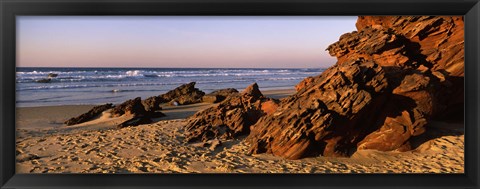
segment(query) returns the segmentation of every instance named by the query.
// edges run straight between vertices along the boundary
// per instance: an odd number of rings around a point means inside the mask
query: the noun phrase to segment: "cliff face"
[[[337,63],[320,75],[303,82],[297,86],[297,93],[281,102],[276,111],[261,118],[251,128],[250,134],[247,139],[251,145],[251,153],[269,153],[291,159],[296,159],[313,155],[336,156],[348,156],[357,149],[396,150],[410,150],[409,140],[414,136],[418,136],[425,132],[428,120],[438,117],[463,117],[464,43],[463,17],[405,16],[360,16],[356,25],[358,30],[341,36],[339,41],[328,47],[329,54],[338,58]]]

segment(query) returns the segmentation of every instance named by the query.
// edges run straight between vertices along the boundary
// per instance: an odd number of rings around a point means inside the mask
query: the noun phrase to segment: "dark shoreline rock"
[[[75,125],[81,123],[86,122],[92,120],[98,116],[102,114],[101,113],[113,107],[113,104],[109,103],[106,104],[97,106],[94,107],[86,113],[83,114],[77,117],[72,118],[64,122],[67,126]]]

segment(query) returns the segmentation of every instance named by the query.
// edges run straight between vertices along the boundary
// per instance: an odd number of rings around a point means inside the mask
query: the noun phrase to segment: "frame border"
[[[479,188],[479,178],[480,158],[478,137],[480,137],[478,111],[479,104],[479,75],[480,15],[480,0],[366,0],[361,2],[353,0],[280,0],[276,1],[262,0],[232,0],[228,1],[214,0],[197,1],[193,0],[108,0],[0,0],[0,55],[1,59],[0,72],[0,188],[111,188],[115,187],[130,188],[288,188],[349,188],[354,187],[363,188],[384,187],[405,188]],[[15,174],[15,95],[16,25],[15,16],[20,15],[192,15],[205,16],[209,15],[224,16],[274,16],[283,15],[296,16],[307,15],[311,16],[322,15],[441,15],[465,15],[465,21],[465,148],[465,174],[298,174],[108,174]]]

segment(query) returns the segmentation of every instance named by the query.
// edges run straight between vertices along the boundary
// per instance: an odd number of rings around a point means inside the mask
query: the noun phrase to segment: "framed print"
[[[1,87],[1,188],[50,188],[54,187],[103,188],[121,187],[134,188],[298,188],[396,187],[405,188],[478,188],[478,80],[479,8],[478,1],[355,2],[351,1],[168,1],[7,1],[2,1]]]

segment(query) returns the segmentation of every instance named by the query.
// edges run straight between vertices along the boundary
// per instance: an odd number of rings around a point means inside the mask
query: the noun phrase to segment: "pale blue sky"
[[[336,62],[335,57],[330,57],[325,49],[330,44],[338,40],[342,34],[356,30],[355,25],[357,17],[298,16],[294,17],[266,17],[250,16],[246,17],[192,16],[90,16],[17,16],[17,66],[22,67],[231,67],[254,68],[309,68],[328,67]]]

